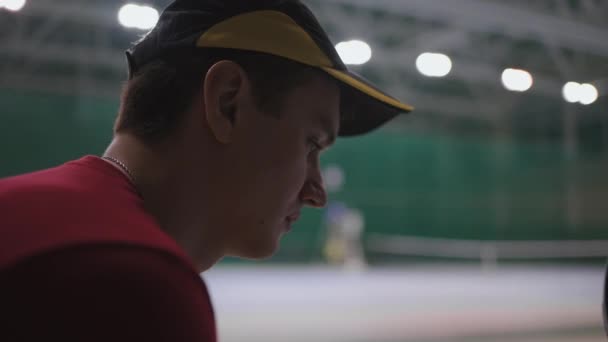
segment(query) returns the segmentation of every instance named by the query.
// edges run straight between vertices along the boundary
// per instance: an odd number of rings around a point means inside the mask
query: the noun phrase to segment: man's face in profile
[[[281,235],[291,229],[303,206],[323,207],[327,201],[320,172],[319,157],[322,150],[332,144],[338,132],[340,112],[340,92],[337,85],[321,75],[314,75],[309,80],[286,93],[285,97],[279,100],[279,113],[265,113],[254,105],[239,109],[251,111],[247,114],[238,116],[240,122],[227,152],[232,163],[227,173],[225,192],[224,219],[223,228],[230,231],[228,252],[232,255],[255,258],[270,256],[277,248]]]

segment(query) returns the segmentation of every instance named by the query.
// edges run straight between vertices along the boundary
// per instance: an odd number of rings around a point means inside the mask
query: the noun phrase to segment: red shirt
[[[216,341],[216,327],[211,303],[205,284],[185,252],[166,234],[143,208],[143,202],[127,178],[117,169],[98,157],[88,156],[55,168],[0,180],[0,340],[12,341]]]

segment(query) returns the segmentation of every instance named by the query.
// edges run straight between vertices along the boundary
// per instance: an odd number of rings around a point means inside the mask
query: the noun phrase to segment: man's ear
[[[224,60],[214,64],[208,71],[205,77],[203,85],[203,93],[205,113],[207,122],[216,139],[221,143],[227,144],[231,142],[235,123],[239,92],[242,91],[246,76],[243,69],[237,64],[231,61]]]

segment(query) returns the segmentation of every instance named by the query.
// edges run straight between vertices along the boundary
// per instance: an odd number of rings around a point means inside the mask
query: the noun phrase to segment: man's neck
[[[183,190],[187,181],[180,172],[183,168],[180,164],[179,153],[174,153],[180,148],[171,148],[170,143],[156,145],[151,147],[143,143],[133,136],[122,134],[116,136],[105,152],[104,156],[112,157],[123,163],[130,172],[135,180],[135,186],[143,197],[145,210],[156,219],[162,229],[180,245],[192,259],[201,272],[209,268],[219,260],[223,255],[220,249],[221,244],[220,237],[209,229],[205,230],[203,210],[195,208],[194,203],[185,196]],[[128,176],[127,172],[114,163],[112,164]]]

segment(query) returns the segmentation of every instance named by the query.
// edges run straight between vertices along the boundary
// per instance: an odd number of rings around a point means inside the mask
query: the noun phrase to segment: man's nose
[[[311,179],[307,180],[301,192],[301,201],[306,205],[316,208],[321,208],[325,206],[327,202],[327,195],[323,185],[321,177],[319,175],[318,179]]]

